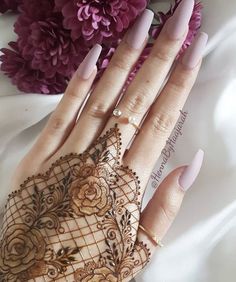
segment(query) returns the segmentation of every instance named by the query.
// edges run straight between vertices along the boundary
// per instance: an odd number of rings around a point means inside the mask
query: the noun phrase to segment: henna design
[[[147,263],[151,253],[144,244],[137,241],[137,232],[139,223],[141,200],[139,179],[131,169],[120,164],[120,153],[121,139],[118,127],[116,125],[103,136],[98,139],[90,148],[80,155],[73,153],[60,158],[51,167],[45,174],[40,174],[30,177],[21,185],[20,189],[9,195],[0,236],[0,281],[14,282],[29,281],[50,281],[58,279],[62,281],[88,282],[109,281],[130,281]]]
[[[72,198],[71,205],[75,213],[80,216],[97,214],[99,216],[103,216],[111,207],[111,200],[109,184],[107,183],[106,179],[99,176],[90,176],[85,179],[75,181],[70,190],[71,200]],[[96,171],[94,168],[94,174]]]

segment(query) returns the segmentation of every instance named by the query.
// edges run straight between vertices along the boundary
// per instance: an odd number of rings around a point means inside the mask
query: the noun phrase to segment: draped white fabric
[[[149,266],[136,280],[140,282],[228,282],[235,281],[236,273],[235,263],[236,259],[236,174],[235,170],[236,162],[236,97],[236,0],[202,0],[205,7],[202,30],[206,31],[210,37],[204,62],[197,82],[185,107],[188,114],[183,130],[183,135],[179,137],[175,148],[175,152],[169,160],[164,172],[165,175],[173,168],[188,162],[199,147],[205,150],[205,161],[200,175],[193,187],[187,194],[181,210],[174,224],[164,240],[166,247],[158,251]],[[54,109],[61,98],[61,95],[53,95],[49,96],[20,93],[15,87],[11,85],[8,79],[0,72],[0,168],[1,190],[0,205],[2,209],[9,190],[9,183],[11,175],[18,162],[29,149],[45,124],[48,114]],[[0,47],[7,47],[7,42],[15,37],[12,26],[16,16],[8,15],[0,16]],[[150,184],[144,202],[150,197],[154,190]]]

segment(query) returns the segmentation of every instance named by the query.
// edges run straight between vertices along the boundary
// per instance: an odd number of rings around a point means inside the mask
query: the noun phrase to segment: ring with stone
[[[113,111],[113,116],[118,117],[120,117],[122,114],[122,112],[117,108],[116,107]]]
[[[131,116],[129,117],[128,118],[128,123],[134,126],[137,131],[141,130],[140,129],[139,125],[137,124],[136,119],[136,118]]]
[[[135,117],[129,116],[131,117],[127,117],[127,119],[128,123],[134,126],[137,131],[141,130],[140,129],[139,125],[137,124],[136,119]],[[122,116],[122,111],[117,108],[115,108],[113,112],[113,116],[114,116],[118,118]]]

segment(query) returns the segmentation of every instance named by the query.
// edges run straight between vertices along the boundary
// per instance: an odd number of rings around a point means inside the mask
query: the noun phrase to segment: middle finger
[[[167,22],[160,35],[156,41],[149,56],[122,98],[117,108],[120,112],[119,113],[120,116],[118,120],[114,115],[110,118],[104,130],[104,133],[116,123],[119,122],[120,133],[124,136],[122,142],[122,152],[124,152],[132,138],[136,130],[135,127],[140,123],[154,101],[166,78],[181,47],[186,37],[188,29],[188,24],[191,17],[194,5],[194,0],[183,0],[179,5],[174,14]],[[129,128],[127,123],[131,123]]]

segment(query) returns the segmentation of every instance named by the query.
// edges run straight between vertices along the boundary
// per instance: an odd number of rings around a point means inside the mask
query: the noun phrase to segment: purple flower
[[[120,41],[120,40],[114,43],[110,46],[103,46],[102,51],[98,60],[97,65],[98,69],[98,73],[97,76],[100,77],[107,67],[116,49],[117,48]]]
[[[0,13],[4,13],[8,10],[8,6],[6,5],[5,1],[1,0],[0,5]]]
[[[54,6],[55,6],[54,1],[54,0],[29,0],[21,0],[21,4],[19,6],[19,11],[24,17],[28,17],[30,21],[36,21],[45,19],[49,17],[53,14]]]
[[[16,11],[18,7],[18,6],[21,2],[21,0],[0,0],[0,13],[4,13],[9,10]]]
[[[201,26],[201,14],[203,7],[201,2],[197,3],[195,3],[195,4],[192,16],[189,23],[189,31],[185,41],[181,49],[179,54],[183,53],[184,50],[188,48],[188,47],[193,41],[193,40]],[[182,0],[175,0],[175,3],[166,14],[161,12],[157,14],[159,18],[160,22],[158,25],[152,27],[150,32],[152,37],[156,39],[160,33],[163,27],[166,22],[174,13],[179,4]]]
[[[71,31],[71,35],[74,40],[81,38],[89,46],[93,45],[96,43],[110,43],[116,41],[130,25],[135,19],[145,8],[147,4],[147,0],[55,0],[56,6],[58,10],[62,11],[64,18],[64,26]]]
[[[61,14],[53,12],[54,6],[53,1],[47,0],[41,1],[39,7],[38,0],[24,0],[21,9],[21,14],[15,24],[15,32],[19,35],[18,46],[21,51],[22,56],[27,60],[31,60],[31,68],[44,72],[45,76],[51,78],[57,74],[61,74],[66,77],[71,77],[74,72],[82,60],[82,56],[81,47],[78,41],[72,41],[69,31],[64,28],[62,24],[63,18]]]
[[[16,42],[10,42],[9,45],[13,50],[5,48],[0,51],[4,54],[0,56],[1,62],[2,60],[1,69],[11,80],[13,84],[17,86],[19,90],[28,93],[33,93],[54,94],[63,93],[67,85],[68,80],[63,75],[57,74],[54,77],[48,78],[45,77],[44,73],[39,70],[36,70],[31,67],[31,61],[24,58],[21,53]]]
[[[179,56],[186,49],[187,49],[189,45],[193,42],[193,40],[197,33],[201,25],[201,14],[203,7],[201,3],[196,3],[194,7],[193,13],[189,23],[189,31],[186,39],[179,53]],[[159,13],[158,14],[160,20],[160,24],[157,26],[152,26],[150,33],[154,40],[155,39],[156,39],[160,33],[163,27],[167,20],[171,17],[178,6],[179,4],[182,0],[175,0],[175,5],[171,7],[169,11],[165,14],[161,12]],[[145,60],[146,60],[150,53],[153,45],[153,43],[149,43],[143,51],[139,59],[130,74],[127,80],[123,90],[125,90],[135,77],[137,73],[142,66]]]
[[[189,23],[189,31],[186,39],[181,49],[179,55],[191,44],[199,29],[201,25],[201,14],[203,7],[201,3],[196,3],[194,7],[193,13]],[[150,32],[153,39],[156,39],[160,33],[163,27],[167,20],[171,17],[181,1],[182,0],[175,0],[175,5],[171,7],[169,11],[165,14],[161,12],[158,13],[160,24],[156,25],[153,25]],[[149,43],[143,51],[136,64],[133,68],[125,84],[124,91],[132,81],[141,67],[144,62],[147,58],[151,51],[153,43]],[[98,66],[100,71],[98,76],[101,76],[103,71],[105,70],[118,44],[116,44],[110,48],[104,48],[100,58]]]

